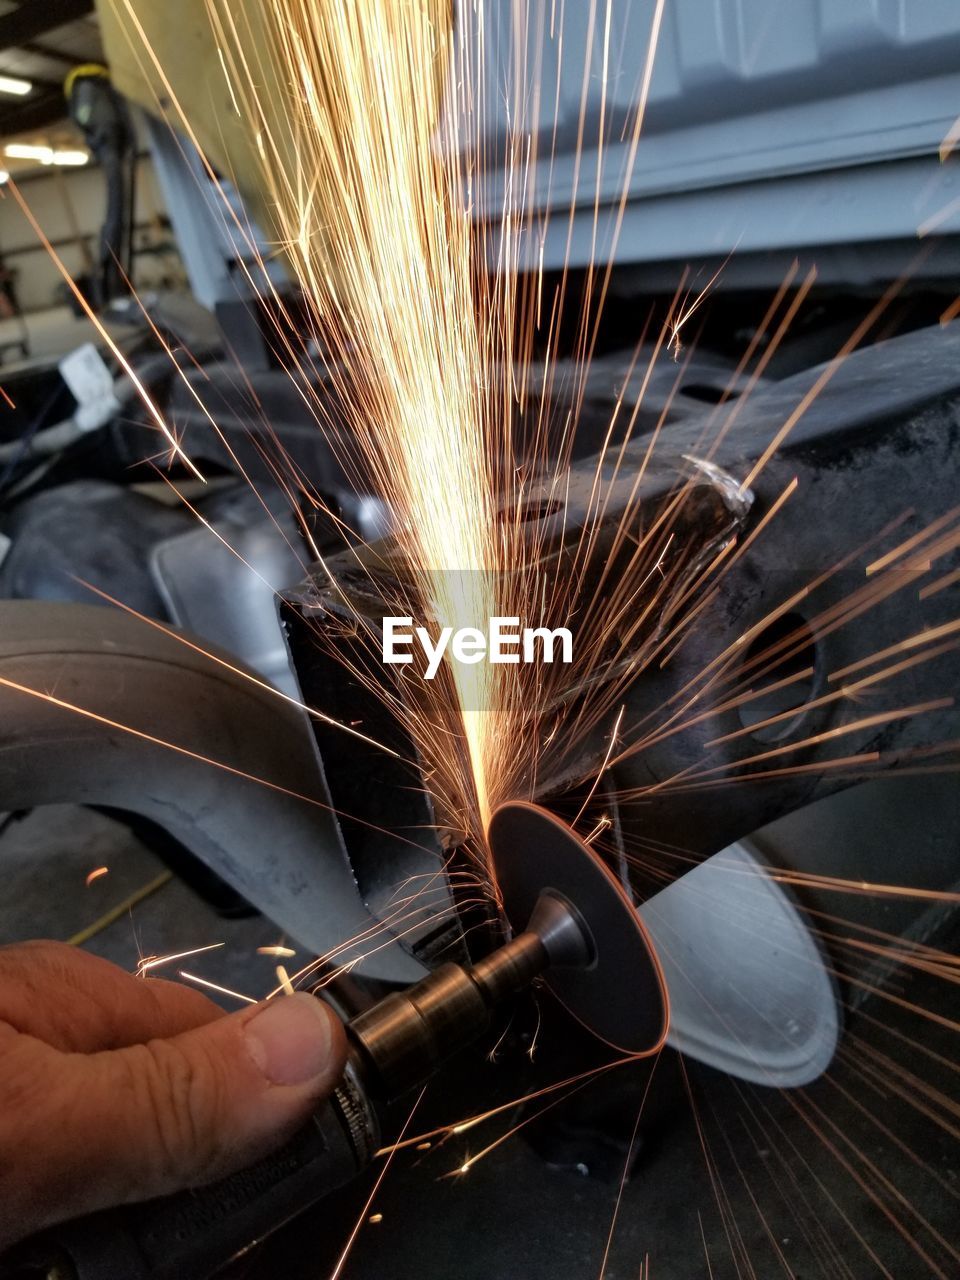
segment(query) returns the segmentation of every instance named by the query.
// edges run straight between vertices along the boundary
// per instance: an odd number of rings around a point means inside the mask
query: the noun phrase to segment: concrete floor
[[[163,864],[116,821],[89,810],[55,805],[14,821],[0,839],[0,865],[3,869],[4,896],[0,908],[0,942],[41,937],[65,941],[94,924],[121,903],[155,881],[166,870]],[[264,918],[225,920],[175,876],[155,892],[127,910],[85,942],[85,948],[133,971],[141,957],[171,954],[216,941],[226,945],[183,964],[202,977],[258,998],[275,986],[274,961],[256,954],[256,947],[279,941],[278,930]],[[109,872],[85,887],[87,873],[106,864]],[[239,1002],[210,995],[227,1008],[239,1008]],[[177,965],[164,974],[175,978]]]
[[[788,1094],[748,1087],[664,1052],[657,1066],[640,1129],[639,1160],[623,1195],[604,1276],[614,1280],[766,1280],[781,1277],[859,1280],[960,1276],[957,1223],[960,1174],[956,1136],[956,1046],[947,1019],[960,1017],[957,985],[928,974],[899,971],[886,986],[900,1004],[875,998],[852,1017],[840,1055],[828,1075],[809,1089]],[[509,1112],[443,1147],[398,1155],[370,1210],[383,1220],[363,1228],[343,1274],[356,1280],[587,1280],[599,1277],[613,1218],[623,1151],[611,1153],[605,1177],[587,1177],[550,1167],[522,1136],[506,1142],[463,1177],[444,1176],[519,1119]],[[40,936],[68,939],[162,874],[163,866],[117,822],[84,810],[53,808],[11,823],[0,838],[0,942]],[[90,938],[87,947],[132,970],[140,957],[223,941],[224,947],[189,961],[190,971],[257,997],[273,986],[273,961],[256,955],[256,946],[277,940],[277,929],[261,918],[224,921],[175,877]],[[329,1274],[369,1191],[371,1177],[319,1205],[229,1270],[232,1280],[317,1280]],[[474,1054],[454,1065],[430,1088],[414,1124],[422,1131],[514,1097],[564,1072],[565,1045],[545,1046],[537,1066],[506,1060],[493,1067]],[[572,1110],[558,1106],[537,1143],[595,1152],[602,1111],[622,1147],[627,1140],[650,1073],[646,1065],[621,1069],[583,1091]],[[938,1022],[907,1011],[906,1002],[937,1011]],[[110,872],[85,888],[86,873],[102,864]]]

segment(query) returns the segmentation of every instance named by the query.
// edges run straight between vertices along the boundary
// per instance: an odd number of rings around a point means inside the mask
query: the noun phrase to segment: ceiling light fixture
[[[79,166],[86,165],[89,160],[89,153],[85,151],[77,149],[60,149],[52,151],[52,162],[54,165],[67,166]]]
[[[15,96],[24,96],[32,90],[33,86],[31,82],[18,78],[4,75],[0,75],[0,93],[3,93]]]
[[[90,160],[89,152],[80,149],[60,148],[56,149],[44,144],[9,143],[2,149],[8,158],[36,161],[43,165],[52,165],[73,167],[86,165]]]
[[[19,143],[9,143],[4,148],[4,154],[10,158],[29,160],[35,160],[43,164],[52,164],[53,152],[52,148],[46,145]]]

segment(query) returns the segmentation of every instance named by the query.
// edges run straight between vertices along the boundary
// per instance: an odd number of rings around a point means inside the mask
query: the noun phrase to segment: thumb
[[[105,1053],[63,1054],[50,1051],[51,1060],[39,1074],[46,1088],[49,1114],[40,1120],[45,1138],[33,1189],[26,1192],[32,1217],[40,1203],[47,1223],[108,1205],[149,1198],[216,1179],[251,1162],[276,1147],[306,1119],[315,1103],[336,1085],[346,1060],[346,1037],[340,1020],[322,1001],[303,993],[277,998],[172,1037]],[[34,1139],[19,1149],[38,1148],[35,1111],[30,1121]]]

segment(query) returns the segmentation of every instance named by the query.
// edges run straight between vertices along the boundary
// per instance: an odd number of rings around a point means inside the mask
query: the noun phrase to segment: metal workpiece
[[[768,823],[854,784],[857,772],[830,768],[841,742],[845,756],[875,750],[874,770],[892,770],[912,753],[956,737],[956,710],[950,706],[883,725],[849,728],[863,713],[855,699],[823,701],[836,686],[829,676],[911,635],[946,624],[955,616],[957,585],[922,598],[904,567],[900,585],[877,600],[855,625],[836,626],[829,619],[868,581],[867,566],[885,548],[920,529],[919,511],[940,516],[955,503],[960,425],[960,323],[910,332],[852,353],[841,362],[763,382],[736,402],[732,428],[710,447],[722,419],[689,413],[670,421],[670,443],[688,474],[674,461],[645,466],[649,435],[641,432],[625,446],[617,477],[605,491],[606,512],[615,524],[639,472],[638,521],[651,521],[691,473],[696,480],[686,524],[678,534],[694,572],[733,536],[744,542],[792,484],[796,489],[769,524],[717,577],[714,598],[666,662],[638,663],[624,691],[625,723],[657,724],[650,712],[677,702],[719,655],[733,652],[741,636],[760,628],[742,654],[743,663],[795,632],[793,664],[783,674],[810,667],[808,682],[790,686],[797,714],[764,730],[737,706],[704,702],[692,724],[678,723],[643,750],[614,761],[595,793],[627,845],[651,837],[702,860]],[[575,460],[563,484],[531,482],[524,503],[539,516],[523,525],[540,548],[546,576],[555,577],[569,541],[578,539],[596,493],[598,456]],[[326,633],[329,648],[359,659],[324,580],[319,573],[285,595],[283,612],[304,695],[329,684],[334,657],[317,658],[317,632]],[[539,760],[533,800],[563,797],[598,775],[608,752],[615,711],[590,735]],[[368,591],[372,619],[395,588],[396,559],[383,542],[349,564],[350,551],[328,566],[362,611]],[[960,669],[953,649],[897,675],[896,694],[905,707],[937,699],[957,687]],[[408,777],[378,793],[378,822],[392,830],[432,824],[427,785]],[[370,706],[350,682],[340,682],[338,715],[346,721],[359,714],[382,730],[390,712]],[[774,747],[802,769],[757,784],[750,759]],[[391,869],[394,884],[428,871],[425,854],[396,846]],[[610,420],[609,400],[586,400],[579,426],[587,435]],[[716,770],[710,785],[694,792],[667,784],[706,766]],[[352,865],[364,880],[363,832],[343,829]],[[343,808],[352,812],[355,767],[330,783]],[[729,505],[743,490],[730,490],[724,477],[751,478],[752,507]],[[751,475],[785,424],[794,424],[761,470]],[[607,680],[622,674],[615,654],[595,678]],[[320,725],[321,757],[341,750]],[[603,609],[603,597],[585,580],[592,608]],[[790,610],[764,628],[763,621],[792,599]],[[872,541],[906,515],[880,548]],[[660,885],[638,883],[640,900]],[[850,550],[839,568],[837,546]],[[752,716],[760,720],[766,704],[759,701]],[[378,593],[364,577],[371,566]]]

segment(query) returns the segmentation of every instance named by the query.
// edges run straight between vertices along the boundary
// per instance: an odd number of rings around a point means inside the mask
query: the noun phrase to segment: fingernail
[[[333,1044],[333,1031],[330,1011],[315,997],[300,992],[293,996],[279,996],[267,1002],[245,1026],[244,1035],[249,1051],[266,1078],[274,1085],[304,1085],[328,1068]]]

